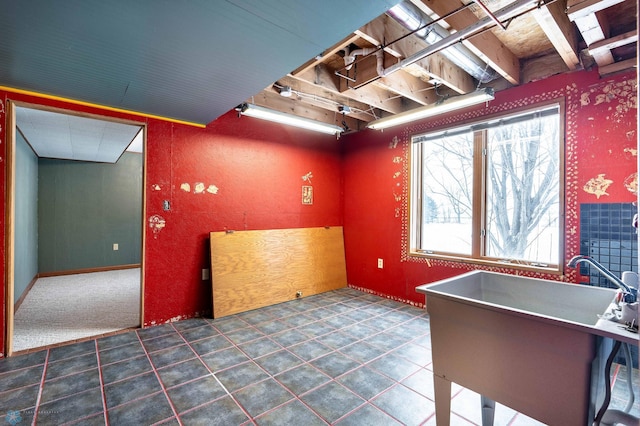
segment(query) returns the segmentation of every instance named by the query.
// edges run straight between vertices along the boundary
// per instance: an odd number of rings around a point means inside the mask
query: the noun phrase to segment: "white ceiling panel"
[[[129,146],[140,131],[141,126],[108,121],[86,117],[22,107],[16,107],[16,119],[17,127],[38,157],[83,161],[115,163]]]

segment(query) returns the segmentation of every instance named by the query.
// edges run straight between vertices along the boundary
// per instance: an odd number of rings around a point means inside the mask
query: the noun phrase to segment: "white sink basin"
[[[485,305],[508,309],[554,319],[591,326],[595,326],[599,319],[597,315],[603,315],[615,298],[616,291],[612,289],[573,284],[483,271],[473,271],[465,274],[431,284],[420,286],[416,290],[425,294],[434,293],[444,296],[449,296],[468,301],[479,302]]]

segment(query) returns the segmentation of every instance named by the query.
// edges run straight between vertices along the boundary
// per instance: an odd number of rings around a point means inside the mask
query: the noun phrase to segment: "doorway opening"
[[[8,102],[7,169],[7,274],[6,281],[7,355],[47,346],[94,337],[141,326],[143,299],[144,194],[146,126],[142,123],[17,102]]]

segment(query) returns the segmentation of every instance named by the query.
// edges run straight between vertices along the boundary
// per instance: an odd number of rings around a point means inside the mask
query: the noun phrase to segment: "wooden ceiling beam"
[[[519,84],[520,78],[520,65],[519,60],[491,31],[487,31],[461,42],[480,58],[488,64],[505,79],[512,84]],[[428,13],[430,11],[439,16],[445,16],[461,7],[463,3],[459,0],[410,0],[415,6]],[[477,22],[479,20],[472,11],[468,9],[463,9],[445,19],[449,26],[457,31],[461,30]]]
[[[407,34],[408,30],[395,20],[387,15],[382,15],[355,32],[361,37],[376,46],[385,46],[385,51],[399,58],[406,58],[426,48],[428,44],[416,37],[400,38]],[[436,80],[459,93],[467,93],[475,89],[475,84],[472,77],[440,53],[436,53],[413,64],[413,68],[420,67],[430,80]],[[406,71],[415,76],[414,71],[408,70]]]
[[[412,100],[421,105],[428,105],[436,102],[438,98],[433,89],[433,85],[426,83],[419,78],[405,72],[397,72],[386,77],[378,79],[375,84],[397,94]]]
[[[362,87],[357,90],[350,89],[340,93],[338,78],[335,74],[327,69],[322,63],[308,70],[303,73],[298,73],[292,77],[321,87],[332,93],[339,94],[354,100],[391,113],[398,113],[407,109],[406,104],[398,97],[394,94],[373,85],[369,85]]]
[[[565,12],[567,0],[559,0],[555,1],[549,0],[545,0],[544,4],[532,12],[537,22],[545,33],[562,59],[570,70],[574,70],[579,66],[578,39],[575,27],[571,22]]]
[[[353,112],[349,114],[350,116],[366,122],[374,120],[374,115],[370,113],[366,113],[361,111],[368,111],[369,105],[335,93],[301,79],[291,76],[287,76],[278,80],[278,84],[291,87],[294,93],[294,97],[303,102],[335,112],[339,112],[339,105],[349,106]],[[280,93],[271,86],[265,90]]]
[[[349,128],[354,129],[358,129],[358,119],[346,115],[344,116],[338,112],[328,110],[318,105],[313,105],[296,98],[286,98],[281,96],[273,90],[264,90],[252,98],[251,102],[256,105],[289,114],[314,120],[320,122],[342,126],[343,119]]]
[[[626,60],[621,61],[600,67],[598,69],[600,75],[603,76],[634,68],[637,68],[637,57],[633,57]]]
[[[419,78],[405,72],[400,71],[383,78],[380,77],[377,71],[377,59],[376,54],[371,54],[365,57],[359,57],[350,70],[341,70],[343,77],[339,78],[340,93],[350,89],[357,91],[369,84],[373,84],[379,87],[412,100],[422,105],[432,104],[438,99],[433,92],[433,86]],[[384,54],[384,66],[389,66],[396,62],[392,56],[385,52]]]
[[[570,21],[574,22],[578,28],[584,40],[589,48],[595,43],[605,39],[609,37],[609,29],[608,22],[600,17],[598,12],[624,1],[625,0],[567,0],[567,15]],[[600,68],[615,62],[610,50],[604,49],[590,53]]]
[[[571,22],[572,21],[593,14],[622,2],[626,0],[567,0],[567,14]]]
[[[601,21],[596,13],[590,13],[592,14],[576,18],[574,22],[580,31],[588,47],[595,43],[607,38],[609,34],[609,28],[606,21]],[[594,59],[598,66],[602,66],[610,64],[614,62],[613,56],[609,50],[600,50],[591,55]]]
[[[344,39],[330,48],[326,49],[321,53],[298,68],[290,74],[295,75],[302,74],[312,69],[323,62],[329,57],[335,54],[351,44],[356,42],[359,38],[359,36],[353,33]]]
[[[637,29],[621,34],[617,36],[595,42],[589,46],[589,53],[593,56],[602,50],[607,50],[609,51],[615,48],[636,42],[638,41]]]

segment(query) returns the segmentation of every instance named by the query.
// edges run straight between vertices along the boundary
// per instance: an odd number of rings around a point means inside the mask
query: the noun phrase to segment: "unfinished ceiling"
[[[29,90],[203,124],[246,102],[340,126],[349,131],[360,130],[374,119],[430,104],[448,96],[465,93],[488,85],[498,90],[560,73],[597,66],[602,76],[637,67],[637,2],[633,0],[403,0],[371,0],[302,2],[298,0],[252,2],[245,0],[174,2],[76,0],[62,8],[55,2],[40,0],[25,2],[0,0],[2,36],[0,43],[0,73],[0,85]]]
[[[635,0],[564,0],[548,1],[526,0],[406,0],[357,30],[340,42],[326,49],[321,56],[313,58],[250,99],[259,105],[344,126],[348,130],[359,130],[375,119],[433,103],[446,97],[470,92],[479,87],[489,86],[498,90],[565,72],[597,66],[602,76],[637,67],[637,8]],[[283,88],[295,95],[285,98],[281,96]],[[345,64],[356,59],[349,67]]]

